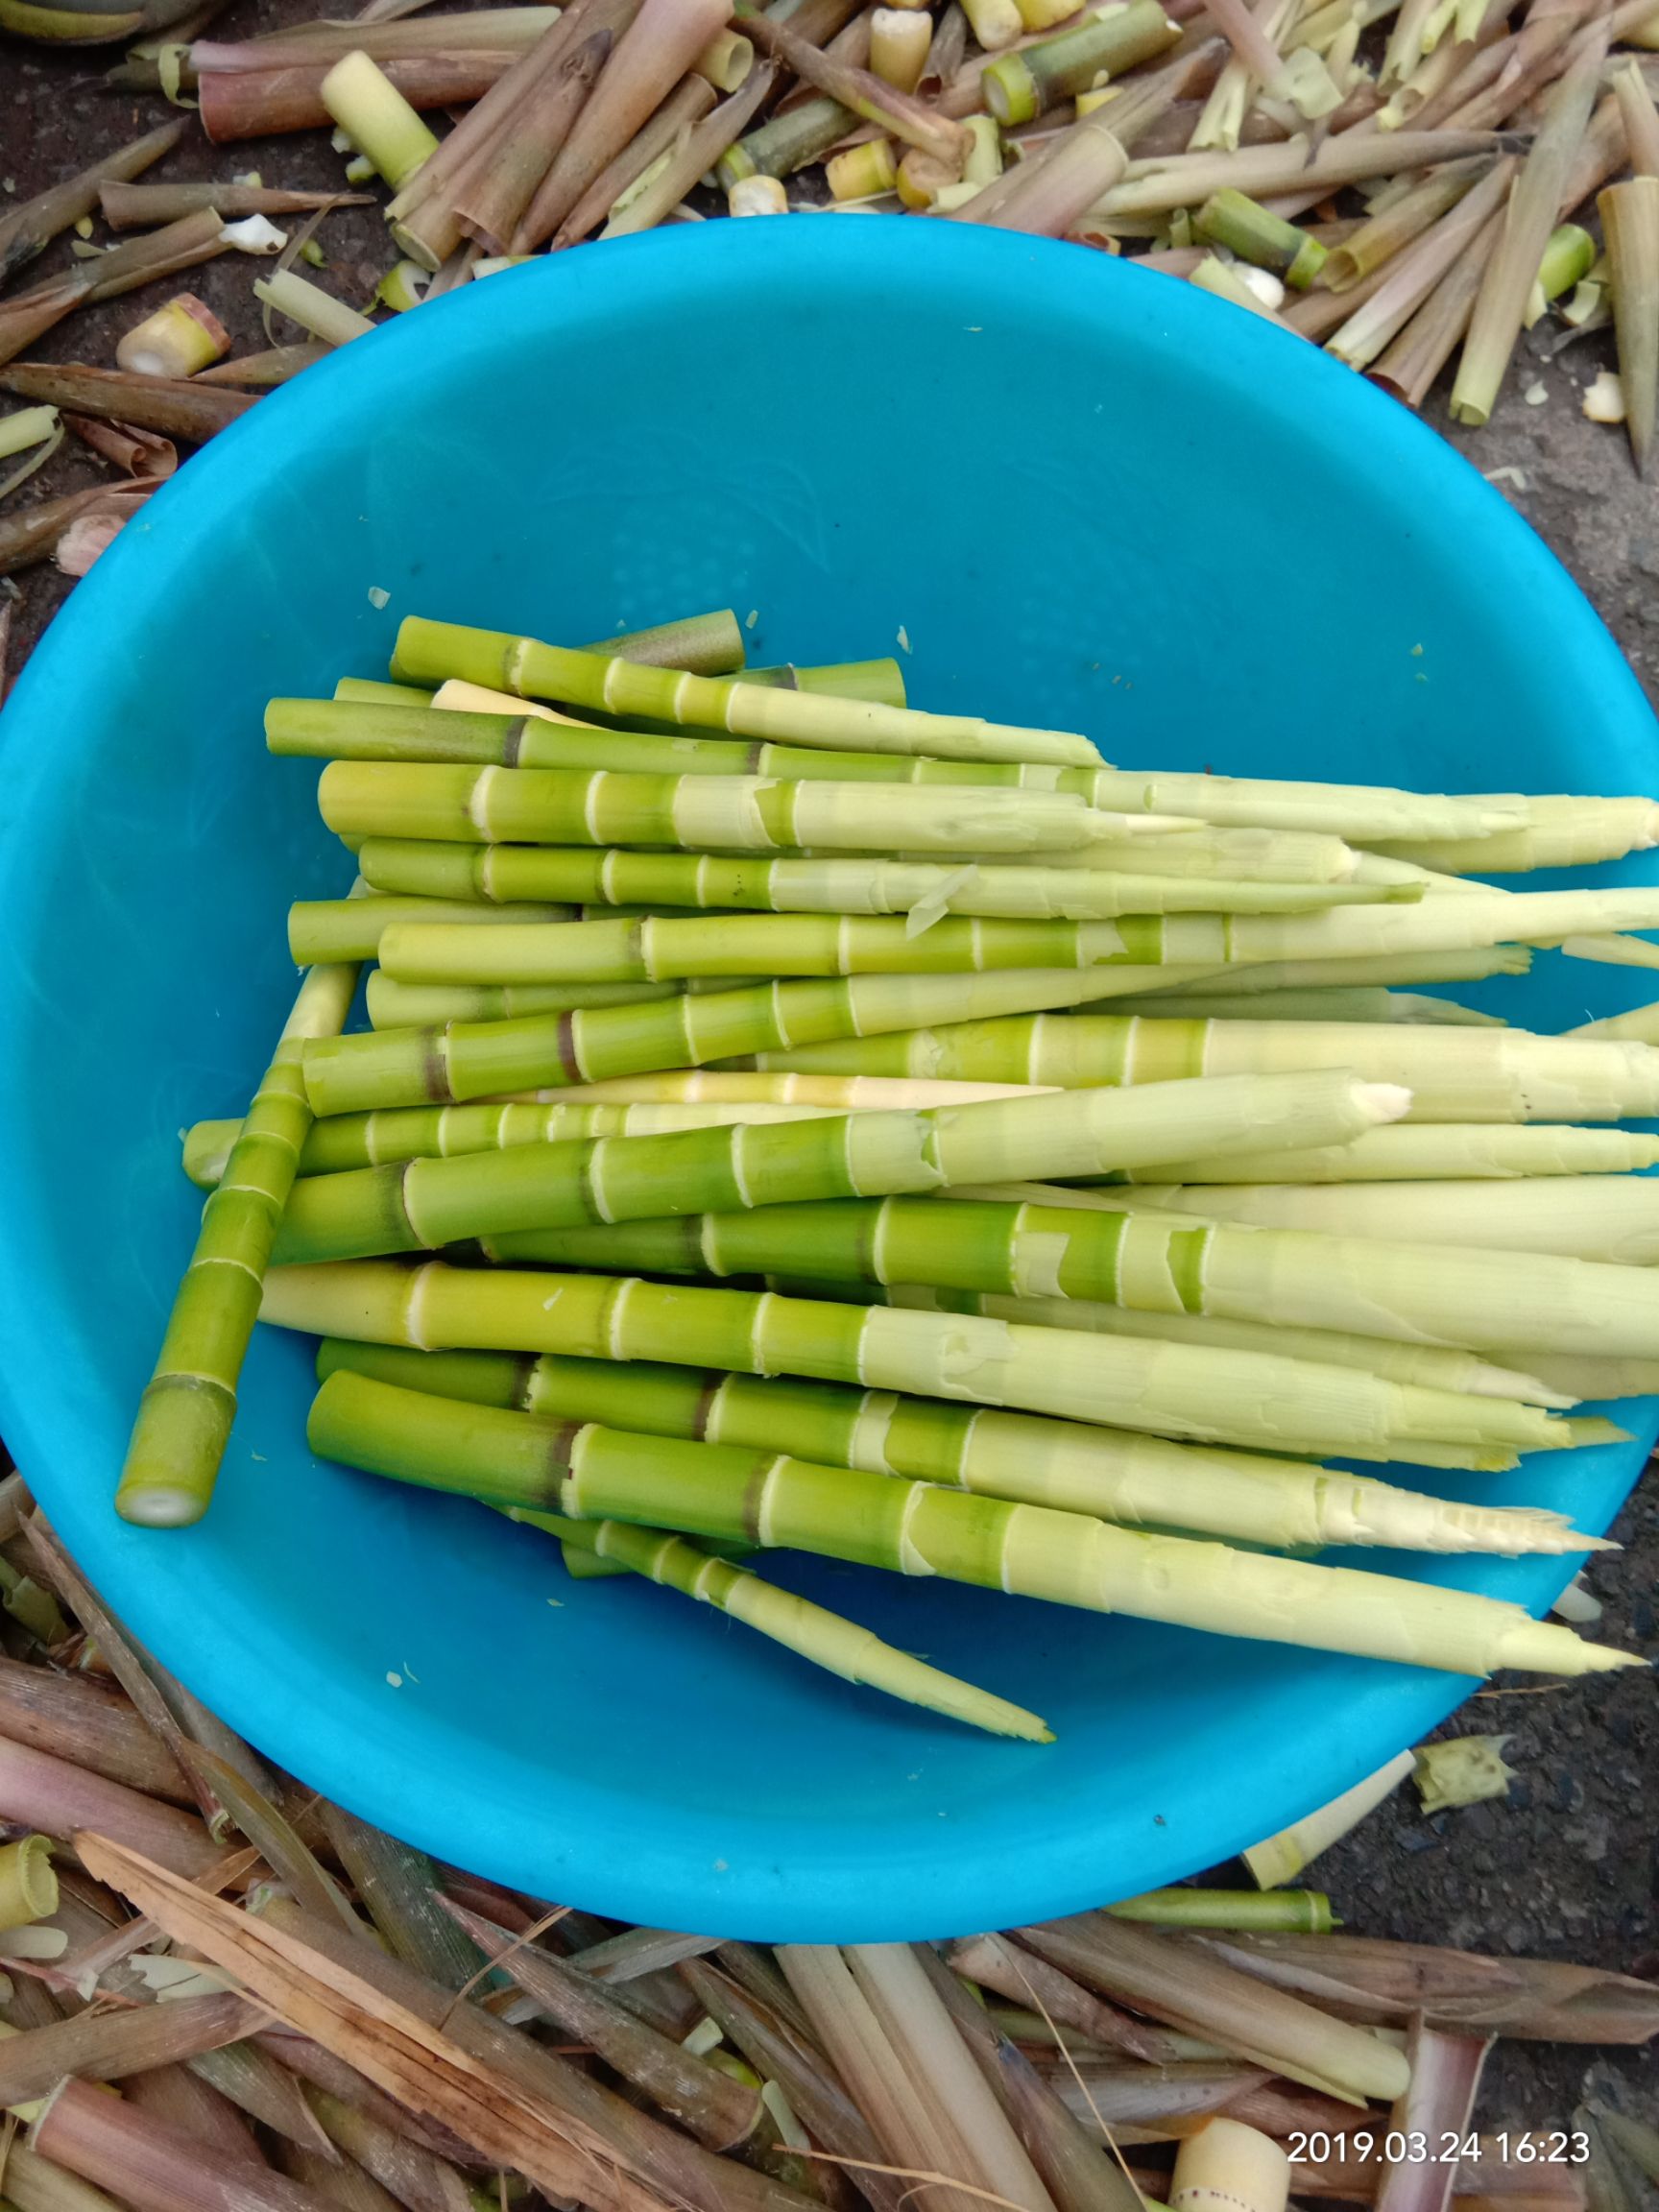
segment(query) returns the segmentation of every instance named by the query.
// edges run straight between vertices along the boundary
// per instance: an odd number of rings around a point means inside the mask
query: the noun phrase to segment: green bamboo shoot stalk
[[[1412,242],[1460,201],[1491,165],[1483,156],[1439,165],[1385,208],[1368,218],[1357,230],[1331,251],[1320,274],[1323,286],[1334,293],[1344,293]]]
[[[1384,1460],[1409,1455],[1418,1439],[1458,1442],[1460,1430],[1490,1449],[1506,1441],[1493,1431],[1512,1431],[1526,1449],[1553,1447],[1559,1427],[1550,1416],[1501,1401],[1465,1399],[1312,1363],[1163,1342],[1150,1347],[1099,1336],[1083,1347],[1070,1333],[923,1310],[521,1269],[485,1272],[373,1262],[272,1270],[261,1315],[278,1326],[425,1349],[505,1349],[796,1376],[957,1400],[1191,1441],[1294,1455],[1328,1452]],[[1235,1238],[1286,1233],[1229,1231]]]
[[[774,1276],[786,1266],[805,1266],[830,1286],[861,1281],[893,1286],[892,1304],[915,1310],[966,1310],[1007,1321],[1229,1349],[1340,1366],[1426,1388],[1558,1407],[1562,1403],[1538,1380],[1442,1345],[1390,1342],[1374,1334],[1181,1310],[1111,1304],[1089,1295],[1086,1276],[1075,1277],[1072,1288],[1041,1274],[1045,1253],[1016,1218],[980,1216],[986,1248],[958,1258],[945,1238],[931,1262],[925,1246],[935,1222],[904,1208],[785,1205],[754,1214],[649,1218],[594,1227],[515,1233],[486,1241],[489,1253],[506,1260],[658,1275]],[[1013,1187],[964,1188],[962,1200],[1028,1203],[1043,1219],[1101,1193],[1047,1193],[1063,1205],[1015,1199]],[[1109,1197],[1104,1205],[1126,1215],[1158,1210],[1150,1192],[1145,1199]],[[1540,1433],[1537,1422],[1527,1418],[1503,1440]],[[950,1296],[931,1287],[938,1274]]]
[[[431,695],[418,687],[364,679],[343,678],[336,683],[333,697],[336,702],[351,704],[423,706],[429,703]]]
[[[252,288],[255,296],[269,308],[296,323],[310,335],[331,346],[341,346],[370,333],[375,326],[364,316],[291,270],[278,270],[267,278],[256,279]]]
[[[1555,222],[1567,173],[1582,142],[1599,88],[1608,42],[1605,30],[1592,35],[1556,85],[1508,203],[1501,243],[1486,269],[1477,300],[1450,402],[1456,421],[1477,427],[1488,421],[1523,323],[1528,294]]]
[[[54,185],[0,217],[0,289],[52,240],[98,208],[101,188],[135,178],[178,145],[186,124],[179,118],[157,128],[60,183]]]
[[[438,682],[456,675],[519,695],[554,698],[625,716],[633,714],[822,748],[923,754],[956,758],[1028,761],[1093,767],[1097,757],[1086,738],[1072,733],[1018,729],[986,723],[975,717],[952,716],[640,667],[633,662],[566,651],[533,639],[409,617],[400,625],[393,672],[400,680]]]
[[[201,1232],[168,1322],[157,1363],[141,1402],[114,1502],[122,1518],[146,1527],[172,1527],[195,1522],[206,1511],[236,1408],[237,1381],[258,1309],[262,1279],[311,1117],[300,1074],[304,1041],[340,1033],[358,981],[354,965],[313,968],[302,983],[219,1186],[206,1204]]]
[[[821,1118],[834,1112],[833,1108],[792,1104],[709,1103],[571,1104],[492,1103],[456,1107],[412,1108],[378,1114],[335,1116],[313,1125],[301,1155],[301,1174],[327,1174],[419,1158],[453,1157],[530,1142],[586,1140],[608,1135],[651,1135],[755,1121]],[[241,1122],[221,1120],[198,1123],[186,1132],[182,1155],[186,1174],[202,1189],[217,1185]]]
[[[1262,1889],[1270,1890],[1294,1879],[1304,1868],[1366,1817],[1414,1770],[1414,1754],[1409,1750],[1401,1752],[1378,1771],[1285,1830],[1245,1850],[1239,1857]]]
[[[1336,1925],[1328,1896],[1317,1891],[1276,1889],[1267,1891],[1179,1887],[1152,1891],[1106,1907],[1113,1918],[1147,1925],[1229,1931],[1328,1933]]]
[[[1501,1667],[1576,1674],[1645,1664],[1639,1656],[1583,1643],[1565,1627],[1533,1622],[1521,1607],[1451,1589],[1124,1529],[1095,1520],[757,1452],[634,1434],[425,1396],[342,1371],[321,1385],[306,1427],[312,1450],[396,1479],[583,1520],[614,1519],[810,1552],[902,1573],[927,1575],[1089,1609],[1481,1675]]]
[[[1435,1345],[1393,1342],[1380,1336],[1190,1312],[1147,1311],[1083,1299],[1011,1296],[899,1285],[891,1287],[888,1303],[914,1309],[965,1311],[1030,1325],[1229,1349],[1350,1368],[1398,1382],[1566,1411],[1575,1402],[1551,1389],[1542,1379],[1456,1349]],[[983,1195],[1012,1198],[1015,1187],[989,1187]]]
[[[685,986],[588,983],[517,989],[424,987],[397,983],[376,968],[368,978],[366,1000],[371,1025],[376,1030],[464,1022],[513,1020],[522,1016],[565,1012],[584,1007],[642,1003],[676,997],[681,990],[732,986],[723,978],[714,986],[692,983]]]
[[[1018,762],[942,760],[907,755],[823,750],[597,727],[473,685],[449,682],[406,709],[385,703],[287,699],[270,702],[266,717],[268,749],[279,755],[349,760],[468,763],[521,769],[598,769],[652,774],[775,777],[789,780],[1020,788],[1048,794],[1075,779],[1074,798],[1089,803],[1091,774]],[[1244,832],[1214,841],[1176,818],[1110,814],[1111,837],[1128,846],[1156,837],[1161,851],[1179,847],[1193,865],[1201,854],[1212,862],[1209,873],[1225,875],[1235,848],[1241,874],[1273,878],[1277,854],[1253,851]],[[1346,853],[1334,840],[1301,840],[1320,865],[1299,864],[1301,849],[1286,853],[1286,874],[1289,880],[1340,880],[1355,871],[1326,857]],[[509,712],[465,710],[484,702]]]
[[[438,1246],[505,1231],[637,1219],[660,1214],[665,1192],[685,1213],[940,1188],[949,1184],[1046,1175],[1092,1174],[1110,1167],[1139,1166],[1190,1150],[1340,1141],[1401,1115],[1408,1095],[1393,1085],[1358,1083],[1339,1069],[1311,1073],[1208,1079],[1130,1090],[1071,1090],[947,1109],[900,1109],[814,1121],[748,1122],[654,1137],[615,1137],[562,1143],[534,1142],[500,1150],[302,1178],[292,1188],[276,1247],[286,1261],[350,1258]]]
[[[1444,841],[1381,841],[1374,851],[1450,875],[1500,875],[1547,868],[1582,867],[1615,859],[1659,845],[1659,808],[1646,797],[1584,798],[1564,795],[1527,800],[1528,818],[1525,826],[1479,839]]]
[[[1212,195],[1193,217],[1193,228],[1200,237],[1224,247],[1241,258],[1282,276],[1287,284],[1305,291],[1321,273],[1328,252],[1316,239],[1231,187]]]
[[[1169,1181],[1192,1184],[1233,1183],[1327,1185],[1416,1183],[1446,1178],[1490,1177],[1499,1182],[1522,1178],[1601,1177],[1629,1174],[1659,1165],[1659,1140],[1620,1130],[1553,1125],[1405,1122],[1368,1132],[1341,1146],[1190,1160],[1170,1170]]]
[[[565,922],[574,908],[551,903],[534,903],[514,908],[472,902],[387,897],[364,897],[339,900],[295,902],[288,913],[289,956],[301,967],[325,962],[361,962],[376,958],[383,934],[397,925],[418,921],[440,921],[458,927],[510,922],[552,925]]]
[[[1647,1268],[1527,1252],[1523,1264],[1507,1252],[1217,1221],[1175,1210],[1105,1212],[964,1201],[941,1207],[910,1197],[876,1202],[846,1201],[790,1216],[798,1238],[790,1264],[834,1278],[856,1279],[877,1271],[896,1282],[931,1283],[965,1290],[1087,1299],[1155,1312],[1182,1311],[1508,1354],[1520,1349],[1629,1358],[1652,1357],[1659,1317],[1659,1280]],[[733,1220],[724,1241],[731,1257],[742,1242],[754,1251],[779,1227],[769,1210]],[[858,1235],[867,1240],[862,1253],[844,1249]]]
[[[1659,1049],[1636,1043],[1548,1038],[1508,1030],[1251,1022],[1164,1022],[1145,1016],[1071,1015],[1063,1019],[1009,1018],[921,1033],[868,1036],[757,1055],[762,1068],[822,1072],[1086,1085],[1161,1081],[1178,1075],[1341,1064],[1370,1080],[1404,1082],[1413,1094],[1409,1118],[1427,1122],[1610,1121],[1659,1114]]]
[[[1624,396],[1626,428],[1639,475],[1647,475],[1659,393],[1659,178],[1645,174],[1607,186],[1598,197],[1611,274],[1621,385]]]
[[[984,102],[995,121],[1006,128],[1033,120],[1055,106],[1167,50],[1180,36],[1179,27],[1166,16],[1160,0],[1131,0],[1131,5],[1116,10],[1090,11],[1070,30],[998,57],[982,72]]]
[[[430,899],[508,902],[542,898],[624,906],[787,913],[908,913],[931,927],[931,917],[946,913],[1023,919],[1086,921],[1164,912],[1316,912],[1334,904],[1410,902],[1420,888],[1368,883],[1231,881],[1213,877],[1076,869],[998,868],[995,864],[903,862],[878,858],[728,859],[713,855],[511,845],[473,846],[453,841],[371,838],[358,850],[359,868],[372,887]],[[1136,856],[1157,862],[1171,840],[1136,840]]]
[[[1214,974],[1202,986],[1206,995],[1234,997],[1248,1001],[1281,990],[1467,981],[1527,974],[1533,957],[1527,948],[1512,946],[1481,948],[1460,952],[1422,952],[1396,958],[1288,961],[1257,964]],[[1149,995],[1145,1011],[1155,1012],[1151,998],[1163,998],[1166,991]]]
[[[1515,806],[1500,809],[1455,798],[1358,785],[1288,782],[1199,774],[1169,774],[1123,769],[1098,769],[1090,794],[1092,805],[1193,817],[1219,827],[1251,827],[1323,833],[1365,845],[1383,838],[1478,836],[1514,826]],[[1209,188],[1195,195],[1195,203],[1207,197]]]
[[[1366,368],[1405,327],[1493,216],[1509,204],[1519,164],[1507,156],[1495,162],[1483,177],[1388,267],[1378,289],[1361,302],[1327,342],[1327,350],[1353,368]]]
[[[640,663],[705,675],[717,675],[744,670],[745,649],[742,633],[733,610],[724,608],[589,642],[582,650],[620,657]]]
[[[812,912],[621,916],[613,920],[523,921],[515,909],[476,905],[459,910],[457,921],[374,920],[382,969],[397,982],[449,985],[541,985],[575,981],[661,982],[701,977],[768,974],[779,976],[1162,965],[1167,929],[1157,916],[1130,911],[1116,921],[987,920],[972,913],[932,920],[936,906],[919,906],[904,915]],[[309,943],[303,906],[290,916],[291,943]],[[949,883],[942,870],[927,888],[936,897]],[[412,907],[444,902],[387,901],[386,905]],[[1117,879],[1107,878],[1106,904],[1115,902]],[[1042,879],[1016,872],[1017,879],[1042,886]],[[497,925],[484,932],[473,925],[493,921]]]
[[[659,1363],[471,1352],[431,1352],[327,1338],[317,1353],[320,1382],[341,1367],[409,1388],[552,1416],[701,1441],[814,1454],[821,1461],[939,1483],[981,1495],[1086,1514],[1134,1527],[1176,1527],[1280,1550],[1338,1545],[1383,1545],[1439,1552],[1488,1551],[1511,1555],[1598,1549],[1561,1515],[1540,1509],[1469,1506],[1300,1461],[1176,1442],[1162,1437],[829,1383],[679,1369]]]
[[[811,1104],[844,1113],[873,1108],[965,1105],[990,1098],[1016,1096],[1040,1087],[994,1083],[963,1083],[924,1079],[776,1073],[725,1070],[683,1069],[571,1086],[527,1094],[531,1102],[552,1104],[595,1103],[649,1103]]]
[[[1493,1252],[1548,1253],[1641,1268],[1659,1264],[1659,1184],[1643,1174],[1535,1175],[1517,1182],[1437,1180],[1303,1187],[1292,1184],[1151,1186],[1142,1194],[1094,1193],[1131,1211],[1142,1206],[1223,1220],[1432,1244],[1457,1244]]]
[[[770,686],[830,693],[839,697],[863,699],[902,708],[907,702],[903,673],[898,661],[890,656],[863,661],[814,665],[788,663],[743,669],[742,680]]]
[[[1153,993],[1118,1001],[1123,1011],[1193,1020],[1252,1018],[1314,1022],[1431,1023],[1479,1027],[1507,1026],[1503,1020],[1442,998],[1375,988],[1329,986],[1304,990],[1267,991],[1246,995],[1193,991]]]
[[[391,763],[331,762],[320,781],[320,809],[327,826],[349,843],[378,835],[436,833],[452,841],[535,840],[540,833],[575,843],[723,846],[730,851],[855,851],[870,835],[868,796],[860,786],[770,781],[759,778],[591,776],[563,770],[484,770]],[[1659,927],[1659,892],[1648,886],[1520,893],[1473,888],[1461,896],[1414,900],[1407,896],[1291,913],[1178,913],[1123,924],[1123,958],[1155,964],[1220,966],[1316,959],[1332,961],[1487,949],[1513,942],[1552,945],[1578,934]],[[882,799],[897,838],[921,851],[958,852],[976,834],[989,853],[1071,850],[1090,843],[1101,819],[1068,794],[1026,792],[993,805],[960,791],[948,800],[922,787],[893,786]],[[1035,945],[1042,925],[1003,923],[1011,943],[1024,930]],[[781,936],[790,926],[745,923],[743,928]],[[467,940],[481,950],[501,940]]]
[[[843,1617],[765,1580],[756,1573],[658,1529],[633,1527],[614,1520],[576,1520],[514,1506],[510,1516],[553,1533],[567,1534],[591,1547],[596,1556],[713,1607],[856,1686],[865,1686],[991,1732],[1035,1742],[1052,1742],[1052,1733],[1038,1716],[902,1652]],[[508,1968],[517,1978],[518,1946]],[[585,2041],[594,2039],[590,2022],[582,2032]],[[588,1977],[577,1975],[570,1980],[596,1987]],[[730,2148],[729,2135],[714,2148]]]
[[[1564,1032],[1567,1037],[1659,1045],[1659,1002],[1652,1002],[1615,1016],[1590,1022]]]
[[[920,1022],[1077,1003],[1099,987],[1089,972],[1042,971],[977,976],[889,976],[753,987],[499,1022],[451,1023],[439,1030],[386,1031],[314,1045],[303,1069],[313,1112],[327,1114],[427,1103],[456,1103],[551,1085],[565,1085],[687,1067],[770,1049],[791,1049],[833,1037],[915,1028]]]
[[[322,82],[322,99],[337,126],[347,132],[357,151],[367,157],[395,193],[402,189],[421,164],[437,150],[438,139],[367,52],[359,48],[340,58]]]
[[[889,1645],[856,1623],[770,1582],[754,1572],[657,1528],[633,1527],[614,1519],[568,1518],[512,1503],[510,1517],[589,1546],[598,1557],[712,1607],[854,1685],[868,1687],[993,1733],[1044,1743],[1055,1740],[1046,1722],[1027,1710],[950,1675]]]
[[[632,844],[769,853],[806,847],[818,852],[863,851],[872,835],[871,797],[862,783],[786,781],[753,776],[645,775],[599,770],[469,768],[394,762],[331,761],[319,780],[319,806],[326,826],[349,841],[380,836],[421,836],[484,844],[504,841],[600,846]],[[1075,795],[1031,790],[1015,793],[907,784],[883,786],[881,816],[895,839],[913,852],[1067,851],[1112,832],[1112,817],[1097,816]],[[1542,895],[1580,903],[1548,910],[1550,923],[1562,914],[1561,935],[1576,926],[1640,926],[1647,910],[1636,893]],[[1489,933],[1511,917],[1508,906],[1488,916]],[[766,699],[804,697],[733,685]],[[1526,917],[1517,909],[1509,936],[1521,934]],[[1481,917],[1464,915],[1458,902],[1465,936]]]

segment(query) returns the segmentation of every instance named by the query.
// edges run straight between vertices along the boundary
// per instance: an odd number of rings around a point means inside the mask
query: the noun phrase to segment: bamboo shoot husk
[[[1450,403],[1454,419],[1478,427],[1488,420],[1522,325],[1527,300],[1556,215],[1567,174],[1583,139],[1599,86],[1608,40],[1605,27],[1577,55],[1551,96],[1549,110],[1517,179],[1505,213],[1504,228],[1478,295]]]
[[[556,69],[546,72],[516,107],[510,124],[489,158],[468,168],[449,197],[455,222],[462,236],[474,240],[492,253],[509,253],[519,224],[548,170],[570,133],[612,52],[614,35],[604,25],[566,50]]]
[[[1124,2001],[1174,2028],[1354,2104],[1371,2097],[1391,2100],[1403,2091],[1409,2077],[1404,2055],[1346,2022],[1275,1990],[1266,2006],[1258,2002],[1265,1991],[1234,1965],[1187,1953],[1183,1944],[1094,1913],[1019,1930],[1022,1943],[1107,1997]],[[1210,1979],[1213,1962],[1222,1969]]]
[[[1639,475],[1647,475],[1659,393],[1659,178],[1644,174],[1607,187],[1599,198],[1613,288],[1613,308],[1627,432]]]
[[[328,128],[331,120],[321,93],[331,62],[279,62],[273,47],[274,64],[262,69],[215,70],[202,74],[199,89],[202,124],[211,143],[222,144],[252,137]],[[425,55],[386,60],[383,71],[404,100],[419,111],[477,103],[521,57],[517,50]]]
[[[0,388],[26,398],[39,399],[78,416],[124,424],[194,443],[204,442],[254,406],[257,397],[217,389],[201,389],[198,379],[157,378],[74,363],[12,361],[0,370]]]
[[[727,19],[719,0],[645,0],[607,61],[597,84],[537,191],[514,237],[513,252],[533,251],[552,238],[556,244],[575,242],[557,235],[589,186],[670,94]]]
[[[49,188],[0,217],[0,289],[54,238],[98,207],[101,188],[121,183],[143,173],[178,144],[186,124],[176,118],[96,162],[78,175]]]

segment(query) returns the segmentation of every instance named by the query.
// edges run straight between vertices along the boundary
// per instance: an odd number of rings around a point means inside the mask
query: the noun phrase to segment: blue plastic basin
[[[294,988],[282,943],[287,901],[342,891],[349,871],[315,819],[312,771],[263,751],[263,700],[382,672],[398,617],[412,611],[571,641],[720,603],[759,612],[757,657],[826,661],[904,650],[918,703],[1088,730],[1114,760],[1468,788],[1655,788],[1655,726],[1610,639],[1561,568],[1494,491],[1405,411],[1317,353],[1184,286],[1062,247],[941,223],[803,220],[715,224],[574,254],[470,287],[341,352],[262,403],[162,492],[73,596],[5,712],[0,956],[3,1430],[29,1482],[108,1599],[196,1692],[303,1781],[441,1855],[539,1894],[656,1924],[764,1938],[907,1938],[1056,1914],[1182,1876],[1249,1843],[1349,1785],[1445,1716],[1470,1685],[1443,1676],[1221,1641],[794,1560],[780,1572],[898,1641],[1046,1713],[1060,1735],[1051,1749],[1001,1744],[846,1687],[654,1588],[568,1582],[552,1547],[486,1512],[314,1461],[302,1443],[311,1344],[261,1333],[212,1517],[186,1534],[124,1527],[108,1501],[198,1210],[176,1164],[184,1123],[240,1110]],[[1480,1494],[1562,1507],[1600,1530],[1635,1479],[1656,1418],[1625,1407],[1638,1442],[1531,1464]],[[1504,1002],[1548,1028],[1641,994],[1611,971],[1558,967]],[[1436,1577],[1545,1606],[1572,1563],[1443,1565]]]

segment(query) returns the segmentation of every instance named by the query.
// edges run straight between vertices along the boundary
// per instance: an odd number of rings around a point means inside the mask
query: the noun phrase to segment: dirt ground
[[[1630,1672],[1565,1689],[1487,1692],[1457,1714],[1445,1733],[1510,1733],[1507,1760],[1520,1775],[1507,1799],[1424,1820],[1409,1786],[1317,1865],[1316,1879],[1356,1932],[1659,1972],[1659,1719],[1651,1674]],[[1637,484],[1623,435],[1582,420],[1580,393],[1612,359],[1607,340],[1593,335],[1546,359],[1547,343],[1533,346],[1489,427],[1478,435],[1448,429],[1442,390],[1427,413],[1542,535],[1582,585],[1656,701],[1659,694],[1659,493]],[[164,103],[102,90],[106,53],[45,55],[0,39],[0,211],[164,118]],[[1611,1641],[1654,1652],[1659,1557],[1659,1481],[1652,1475],[1615,1530],[1626,1549],[1598,1560],[1590,1574]],[[1591,2052],[1506,2042],[1493,2056],[1480,2110],[1490,2128],[1562,2125],[1578,2096]],[[269,185],[337,187],[341,164],[321,132],[216,149],[193,132],[158,173],[169,178],[227,178],[256,168]],[[328,267],[312,275],[353,304],[365,305],[391,258],[374,207],[334,213],[320,233]],[[247,351],[263,345],[247,259],[232,254],[180,279],[205,300]],[[109,362],[116,338],[150,303],[146,295],[81,314],[32,350],[36,357]],[[47,565],[18,577],[11,660],[13,672],[70,587]],[[237,0],[215,22],[214,36],[235,37],[318,12],[308,0]],[[1631,2053],[1603,2055],[1647,2117],[1659,2120],[1659,2057]],[[24,495],[27,499],[98,481],[104,467],[72,442]],[[61,240],[37,266],[43,274],[67,262]]]

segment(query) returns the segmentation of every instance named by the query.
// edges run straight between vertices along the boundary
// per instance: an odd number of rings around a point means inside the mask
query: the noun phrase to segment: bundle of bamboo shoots
[[[102,1603],[13,1473],[0,1479],[0,1820],[12,1839],[0,1848],[0,2104],[7,2115],[5,2199],[20,2212],[537,2212],[559,2204],[593,2212],[899,2212],[918,2189],[962,2210],[988,2200],[1031,2212],[1131,2212],[1240,2196],[1258,2212],[1310,2200],[1386,2203],[1384,2130],[1455,2106],[1463,2176],[1504,2201],[1534,2201],[1540,2175],[1602,2186],[1651,2154],[1652,2135],[1610,2080],[1551,2160],[1547,2132],[1487,2134],[1475,2105],[1482,2056],[1497,2035],[1642,2050],[1659,2028],[1652,1984],[1564,1961],[1491,1958],[1343,1934],[1322,1890],[1228,1887],[1229,1871],[1055,1922],[930,1943],[767,1946],[633,1926],[517,1891],[403,1843],[271,1765],[183,1689]],[[325,1362],[332,1379],[407,1396],[406,1376],[469,1420],[464,1397],[579,1417],[621,1403],[605,1362],[481,1360],[336,1343]],[[739,1619],[766,1586],[734,1562],[632,1524],[580,1522],[565,1540],[583,1574],[637,1572],[709,1593],[740,1588]],[[854,1393],[768,1382],[725,1387],[718,1429],[866,1421]],[[663,1369],[632,1372],[660,1434],[681,1433],[698,1379]]]
[[[1640,1036],[1546,1038],[1398,986],[1509,973],[1538,947],[1659,926],[1659,894],[1636,888],[1503,891],[1455,871],[1614,857],[1654,842],[1659,809],[1644,800],[1442,794],[1107,769],[1082,736],[916,709],[892,663],[752,672],[725,611],[585,649],[410,618],[386,685],[347,678],[336,699],[272,702],[270,749],[322,764],[319,809],[360,871],[349,898],[295,905],[289,949],[311,973],[250,1114],[187,1133],[185,1168],[209,1192],[201,1240],[138,1419],[117,1503],[130,1520],[175,1527],[206,1509],[254,1316],[325,1337],[308,1435],[318,1452],[403,1482],[461,1493],[559,1540],[573,1571],[644,1574],[850,1680],[1001,1734],[1043,1740],[1042,1718],[919,1662],[766,1578],[764,1552],[787,1549],[1178,1624],[1479,1674],[1507,1666],[1579,1674],[1628,1661],[1510,1605],[1291,1552],[1382,1543],[1423,1552],[1584,1553],[1598,1542],[1539,1503],[1464,1504],[1326,1459],[1482,1471],[1623,1435],[1578,1402],[1636,1392],[1659,1373],[1651,1140],[1615,1124],[1659,1114],[1659,1047]],[[361,964],[372,1026],[347,1031]],[[1161,1010],[1204,984],[1211,1012]]]

